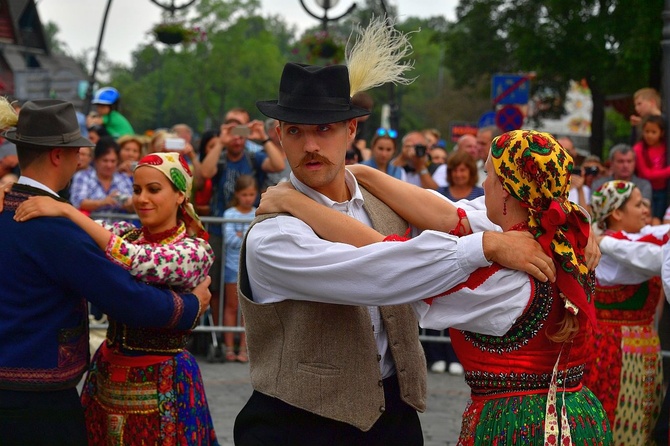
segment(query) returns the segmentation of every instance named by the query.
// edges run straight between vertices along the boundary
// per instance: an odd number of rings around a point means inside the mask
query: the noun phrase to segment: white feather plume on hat
[[[412,46],[407,35],[395,29],[393,21],[388,18],[373,18],[365,29],[358,27],[355,31],[360,35],[356,38],[351,50],[346,51],[346,63],[349,72],[350,88],[352,98],[357,93],[382,85],[389,82],[406,85],[412,83],[416,78],[409,79],[405,77],[405,72],[413,68],[413,61],[400,62],[412,53]]]

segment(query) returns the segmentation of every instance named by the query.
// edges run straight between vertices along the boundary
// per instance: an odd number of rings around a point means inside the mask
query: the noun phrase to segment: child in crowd
[[[636,91],[633,96],[636,114],[630,116],[630,122],[632,127],[631,144],[634,144],[640,137],[642,120],[646,117],[652,115],[662,115],[661,110],[661,97],[657,90],[653,88],[643,88]]]
[[[652,216],[659,221],[663,219],[667,205],[667,195],[666,191],[667,183],[667,179],[670,178],[670,168],[666,164],[665,122],[662,116],[658,115],[649,115],[642,120],[642,137],[640,141],[635,144],[633,148],[636,156],[636,174],[640,177],[649,180],[652,185]]]
[[[228,326],[237,326],[238,309],[237,282],[240,250],[247,230],[250,226],[250,222],[226,222],[224,226],[225,248],[225,287],[223,325]],[[250,219],[254,217],[256,209],[254,205],[258,191],[258,187],[255,178],[250,175],[242,175],[235,181],[234,196],[228,209],[224,213],[224,219]],[[226,361],[248,362],[246,347],[246,337],[244,333],[240,333],[239,352],[235,354],[233,332],[225,332],[224,337],[224,343],[226,348],[225,355]]]
[[[120,96],[119,91],[112,87],[104,87],[97,90],[91,103],[96,106],[97,114],[101,117],[103,126],[108,134],[115,138],[118,138],[125,135],[131,135],[135,134],[131,124],[118,110]]]

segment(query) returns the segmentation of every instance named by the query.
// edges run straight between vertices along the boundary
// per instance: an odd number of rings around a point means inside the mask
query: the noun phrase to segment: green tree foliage
[[[52,22],[47,22],[44,26],[44,34],[47,46],[52,53],[61,55],[65,55],[69,53],[69,50],[67,44],[58,38],[58,34],[60,31],[58,25]]]
[[[189,22],[206,30],[207,40],[170,47],[157,43],[148,44],[135,51],[131,68],[117,67],[113,70],[110,83],[119,88],[123,98],[124,112],[138,130],[168,127],[178,122],[185,122],[200,131],[208,127],[218,127],[226,110],[235,107],[243,107],[256,115],[255,100],[276,97],[278,82],[289,45],[287,37],[291,35],[289,28],[276,17],[265,19],[255,14],[258,4],[256,0],[245,2],[240,1],[226,2],[204,0],[199,2],[195,18]]]
[[[457,87],[468,85],[472,87],[483,79],[489,79],[494,72],[537,72],[538,88],[546,88],[548,84],[566,85],[569,79],[587,79],[594,100],[592,150],[599,154],[602,147],[605,96],[610,94],[634,91],[644,86],[660,87],[659,68],[663,1],[604,0],[461,0],[457,13],[457,22],[451,25],[443,35],[446,59],[449,63]]]

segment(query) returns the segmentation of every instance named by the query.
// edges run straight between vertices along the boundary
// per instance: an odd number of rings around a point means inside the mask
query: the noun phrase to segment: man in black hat
[[[423,439],[417,411],[425,410],[426,364],[418,338],[417,321],[408,303],[420,296],[434,295],[435,287],[446,290],[466,279],[478,267],[488,265],[479,233],[457,242],[446,234],[431,232],[432,243],[407,242],[394,247],[406,251],[407,262],[392,265],[385,262],[384,242],[357,249],[320,239],[307,224],[287,214],[261,216],[250,228],[241,253],[239,288],[241,309],[244,313],[254,393],[236,419],[234,434],[236,445],[314,445],[422,445]],[[357,118],[370,112],[351,104],[350,68],[343,66],[316,67],[288,63],[283,69],[278,100],[256,102],[260,112],[279,121],[277,132],[292,170],[291,183],[296,189],[316,201],[358,219],[385,235],[404,234],[408,225],[389,208],[359,185],[352,173],[345,169],[345,154],[356,134]]]
[[[208,280],[199,285],[192,294],[179,295],[169,290],[161,290],[138,282],[123,269],[109,261],[89,236],[67,218],[40,218],[21,223],[14,221],[14,212],[20,203],[33,196],[46,195],[61,200],[55,191],[64,189],[77,168],[79,148],[93,144],[81,136],[74,108],[70,103],[57,100],[36,100],[25,104],[16,120],[9,122],[7,113],[0,113],[5,121],[0,126],[16,125],[16,129],[6,132],[5,137],[16,144],[22,176],[4,198],[4,212],[0,213],[0,266],[4,279],[0,294],[0,445],[87,445],[84,416],[76,388],[87,367],[89,358],[86,298],[112,317],[133,326],[191,328],[209,301]]]

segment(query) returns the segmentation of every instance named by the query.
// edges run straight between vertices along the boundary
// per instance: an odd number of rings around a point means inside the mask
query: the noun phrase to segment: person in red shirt
[[[636,143],[633,148],[636,155],[636,172],[639,177],[649,180],[652,186],[652,216],[662,221],[667,205],[667,195],[666,191],[668,178],[670,178],[670,166],[667,166],[666,157],[665,129],[666,125],[663,117],[659,115],[649,115],[642,120],[642,139]]]

